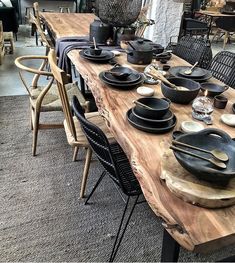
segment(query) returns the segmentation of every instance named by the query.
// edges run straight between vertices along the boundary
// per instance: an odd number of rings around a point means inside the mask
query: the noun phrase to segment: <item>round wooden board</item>
[[[187,171],[179,164],[171,150],[166,151],[168,152],[163,153],[162,160],[162,164],[161,179],[165,180],[167,187],[178,197],[189,203],[200,206],[208,208],[218,208],[230,206],[235,204],[235,178],[230,180],[229,184],[225,187],[221,187],[202,180],[198,179]]]

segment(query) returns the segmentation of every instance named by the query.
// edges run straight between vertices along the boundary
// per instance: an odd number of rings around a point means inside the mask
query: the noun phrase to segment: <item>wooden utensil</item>
[[[140,106],[150,110],[155,110],[155,109],[148,106],[138,101],[133,101],[133,103]]]
[[[95,37],[93,37],[93,41],[95,49],[97,49],[97,45],[96,42]]]
[[[221,150],[215,149],[211,150],[211,151],[196,147],[188,144],[173,140],[172,142],[174,145],[178,145],[186,147],[199,151],[210,154],[215,158],[221,161],[228,161],[229,159],[228,155],[224,152],[220,151]]]
[[[180,86],[176,86],[176,85],[170,82],[160,73],[153,67],[149,67],[148,71],[146,73],[151,76],[155,78],[159,79],[164,83],[174,89],[182,91],[188,91],[189,89],[185,87]]]
[[[192,67],[184,72],[186,75],[191,75],[194,69],[198,64],[198,62],[196,62]]]
[[[226,167],[227,167],[225,163],[218,161],[215,159],[210,158],[210,159],[204,157],[190,152],[174,146],[172,145],[171,144],[170,149],[181,152],[183,153],[194,157],[197,158],[207,161],[213,164],[217,167],[221,169],[226,169]]]

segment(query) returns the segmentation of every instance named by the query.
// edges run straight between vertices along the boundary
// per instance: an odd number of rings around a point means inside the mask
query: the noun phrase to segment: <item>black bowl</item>
[[[97,47],[96,49],[94,46],[91,46],[89,49],[90,54],[96,56],[97,56],[101,55],[102,51],[103,50]]]
[[[207,83],[202,83],[201,86],[201,90],[205,92],[207,91],[207,96],[212,97],[216,97],[214,96],[219,95],[221,94],[229,88],[228,86],[224,86],[212,83],[206,82]]]
[[[165,71],[168,71],[171,67],[172,66],[165,64],[167,65],[163,65],[162,69]]]
[[[226,163],[227,169],[220,169],[215,166],[209,162],[185,154],[174,150],[174,154],[179,163],[188,171],[200,179],[208,181],[222,185],[226,185],[231,178],[235,177],[235,143],[228,134],[221,130],[215,129],[205,129],[201,131],[193,133],[188,133],[177,136],[175,140],[200,148],[210,151],[213,149],[218,149],[225,152],[228,155],[229,159]],[[191,149],[185,147],[185,149],[191,152],[206,158],[211,158],[211,154],[201,152]]]
[[[181,104],[186,104],[190,103],[193,99],[195,99],[199,92],[200,88],[200,84],[194,81],[189,79],[179,78],[169,78],[168,80],[172,83],[178,86],[180,86],[188,88],[190,90],[183,91],[185,90],[176,90],[168,86],[162,82],[161,85],[161,89],[162,93],[165,97],[170,99],[173,102]]]
[[[138,99],[138,101],[154,109],[150,110],[152,109],[148,109],[138,105],[135,106],[135,110],[136,114],[145,118],[154,119],[156,119],[160,118],[168,112],[170,106],[169,102],[163,99],[149,97],[143,98]]]
[[[235,115],[235,102],[232,106],[232,110]]]

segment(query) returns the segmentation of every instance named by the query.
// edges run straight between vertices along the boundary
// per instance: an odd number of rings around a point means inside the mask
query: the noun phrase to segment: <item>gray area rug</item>
[[[79,200],[79,193],[83,163],[84,152],[80,151],[79,162],[72,163],[72,149],[67,143],[63,129],[39,132],[38,154],[35,158],[31,156],[31,149],[32,135],[29,126],[29,115],[28,100],[26,96],[17,96],[13,97],[0,97],[0,203],[0,262],[18,261],[43,262],[47,261],[62,262],[103,262],[108,260],[124,205],[114,186],[108,178],[104,180],[92,198],[90,205],[84,206],[84,200]],[[155,262],[160,260],[160,256],[163,230],[160,219],[156,217],[147,204],[145,203],[137,206],[116,258],[117,261],[137,262],[136,261]],[[232,246],[217,252],[213,255],[202,256],[181,250],[180,261],[188,262],[203,261],[212,261],[235,254],[235,250]],[[102,171],[102,166],[94,159],[91,166],[88,184],[88,193]]]

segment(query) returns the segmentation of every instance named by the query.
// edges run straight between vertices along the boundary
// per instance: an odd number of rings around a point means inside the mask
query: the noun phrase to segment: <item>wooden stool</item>
[[[30,22],[30,12],[34,13],[34,11],[33,7],[26,7],[25,10],[25,24]]]
[[[12,54],[14,53],[14,41],[13,32],[3,32],[4,44],[6,49],[9,49],[9,53]]]
[[[59,8],[59,12],[61,13],[70,13],[70,8],[68,7],[62,6],[60,7]],[[65,12],[64,11],[65,9]]]

